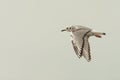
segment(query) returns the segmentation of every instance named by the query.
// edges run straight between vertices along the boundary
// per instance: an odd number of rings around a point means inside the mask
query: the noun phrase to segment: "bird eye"
[[[68,29],[68,28],[69,27],[65,28]]]

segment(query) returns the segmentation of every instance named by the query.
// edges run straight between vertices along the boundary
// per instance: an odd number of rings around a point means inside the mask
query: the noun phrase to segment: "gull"
[[[66,31],[71,33],[72,40],[71,40],[73,47],[73,48],[75,52],[78,57],[79,58],[83,56],[89,63],[91,60],[90,46],[88,40],[90,36],[95,36],[99,38],[101,38],[101,35],[106,35],[106,33],[100,32],[96,32],[89,28],[81,25],[75,25],[73,26],[67,27],[67,28],[60,31],[63,31],[61,32]]]

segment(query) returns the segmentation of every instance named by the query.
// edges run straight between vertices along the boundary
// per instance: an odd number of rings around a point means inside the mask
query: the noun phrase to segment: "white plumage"
[[[90,30],[90,28],[79,25],[74,25],[76,26],[72,26],[65,28],[67,29],[60,30],[63,32],[64,31],[71,32],[72,36],[71,34],[72,40],[73,41],[71,41],[73,46],[73,50],[74,49],[76,54],[78,57],[79,59],[82,55],[88,62],[91,60],[90,50],[90,46],[88,40],[89,37],[91,36],[95,36],[99,38],[101,38],[101,35],[105,35],[105,33],[97,32],[93,32],[91,28]]]

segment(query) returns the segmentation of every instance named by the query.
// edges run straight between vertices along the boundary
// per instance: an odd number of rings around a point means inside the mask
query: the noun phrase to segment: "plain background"
[[[120,48],[119,44],[120,39],[119,35],[120,27],[120,0],[0,0],[0,80],[120,80]],[[107,35],[99,39],[95,37],[90,38],[91,49],[92,61],[88,63],[84,58],[78,59],[73,50],[70,39],[70,34],[66,32],[65,33],[59,32],[63,29],[71,25],[84,25],[101,32],[106,32]]]

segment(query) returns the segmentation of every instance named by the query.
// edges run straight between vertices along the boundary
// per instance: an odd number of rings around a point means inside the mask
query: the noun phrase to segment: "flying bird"
[[[89,63],[91,61],[90,46],[88,40],[90,36],[95,36],[99,38],[101,38],[101,35],[106,35],[106,33],[100,32],[95,32],[91,29],[87,27],[79,25],[75,25],[73,26],[67,27],[67,28],[60,31],[63,31],[61,32],[66,31],[71,33],[72,40],[71,40],[73,47],[73,48],[75,52],[78,57],[79,58],[83,56]]]

